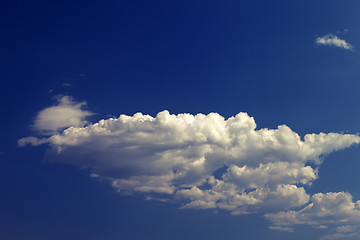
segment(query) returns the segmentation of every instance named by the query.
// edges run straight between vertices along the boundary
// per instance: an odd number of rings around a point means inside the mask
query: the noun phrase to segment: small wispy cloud
[[[68,82],[66,82],[62,83],[62,86],[65,87],[71,87],[72,85],[72,84]]]
[[[349,32],[349,29],[343,29],[345,30],[339,30],[335,32],[338,34],[344,34]]]
[[[316,44],[318,45],[322,45],[333,46],[341,48],[348,50],[353,50],[354,48],[353,46],[344,40],[339,38],[336,36],[332,34],[328,34],[321,37],[318,37],[316,40]]]

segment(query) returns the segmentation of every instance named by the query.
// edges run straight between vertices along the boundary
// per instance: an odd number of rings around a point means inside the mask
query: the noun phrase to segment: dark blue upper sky
[[[297,226],[294,233],[267,229],[270,223],[259,214],[235,216],[224,210],[208,210],[178,209],[180,204],[146,201],[140,192],[130,197],[119,194],[105,181],[89,178],[90,170],[69,164],[44,162],[44,153],[49,146],[19,148],[16,144],[19,139],[36,134],[32,126],[40,110],[53,105],[55,95],[68,95],[79,101],[87,101],[86,109],[94,113],[88,120],[93,123],[103,118],[140,112],[154,116],[163,109],[175,113],[205,113],[216,112],[227,118],[244,111],[255,118],[258,128],[275,128],[284,123],[300,135],[323,132],[358,133],[360,118],[360,54],[360,2],[355,0],[342,1],[328,0],[304,1],[241,1],[3,1],[0,8],[1,42],[1,73],[0,104],[2,110],[0,148],[0,239],[33,239],[40,240],[55,239],[220,239],[319,239],[328,230],[320,230],[304,225]],[[351,193],[354,201],[360,200],[359,180],[359,148],[354,147],[329,155],[319,169],[319,178],[306,188],[309,194],[345,191]],[[340,47],[316,44],[316,38],[332,34],[352,45],[355,49],[349,50]]]

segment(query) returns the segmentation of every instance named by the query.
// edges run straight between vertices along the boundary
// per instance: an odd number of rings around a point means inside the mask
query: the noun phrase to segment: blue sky
[[[1,8],[1,106],[2,110],[0,148],[0,239],[6,239],[212,239],[360,239],[359,149],[360,55],[359,1],[264,1],[106,1],[4,1]]]

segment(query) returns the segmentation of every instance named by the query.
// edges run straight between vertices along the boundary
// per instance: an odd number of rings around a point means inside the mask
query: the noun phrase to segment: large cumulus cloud
[[[27,145],[49,144],[49,149],[45,157],[50,161],[63,162],[75,164],[81,167],[91,169],[93,177],[108,179],[117,190],[128,193],[142,192],[150,199],[168,199],[180,201],[182,208],[211,209],[218,208],[228,210],[234,215],[261,212],[274,223],[272,229],[291,230],[291,226],[307,219],[297,217],[295,221],[284,224],[285,220],[289,218],[287,214],[298,214],[287,210],[304,207],[309,208],[310,197],[305,190],[318,176],[317,168],[321,163],[321,158],[325,155],[360,142],[360,137],[352,134],[325,133],[305,135],[303,139],[286,125],[282,125],[275,129],[257,129],[254,119],[245,113],[241,113],[227,119],[216,113],[191,115],[192,114],[171,114],[167,111],[162,111],[154,117],[138,113],[132,116],[122,115],[118,118],[110,118],[85,126],[73,126],[43,138],[30,137],[19,140],[19,145]],[[315,203],[318,195],[314,195],[311,201]]]

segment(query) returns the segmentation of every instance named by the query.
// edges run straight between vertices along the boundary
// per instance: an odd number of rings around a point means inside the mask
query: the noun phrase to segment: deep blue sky
[[[176,114],[185,112],[194,114],[216,112],[227,118],[243,111],[254,117],[259,127],[274,128],[283,123],[302,136],[308,133],[331,132],[359,133],[360,113],[359,109],[360,97],[360,15],[360,2],[355,0],[342,1],[328,0],[306,1],[261,1],[3,1],[0,8],[1,40],[1,73],[0,104],[2,110],[0,148],[0,239],[70,239],[235,239],[318,239],[323,232],[306,226],[299,226],[295,234],[267,229],[269,222],[259,215],[232,216],[226,211],[181,210],[177,204],[168,204],[144,200],[142,195],[124,196],[118,193],[107,183],[88,177],[90,172],[69,164],[50,163],[42,161],[47,146],[18,148],[17,139],[35,134],[31,126],[38,112],[53,103],[53,96],[58,94],[69,95],[80,101],[87,101],[87,109],[97,113],[89,119],[91,123],[110,116],[140,112],[153,115],[165,109]],[[340,191],[349,191],[356,201],[360,199],[359,180],[359,147],[331,154],[320,167],[319,178],[307,189],[309,193]],[[316,46],[316,38],[330,33],[354,45],[353,51],[331,46]]]

